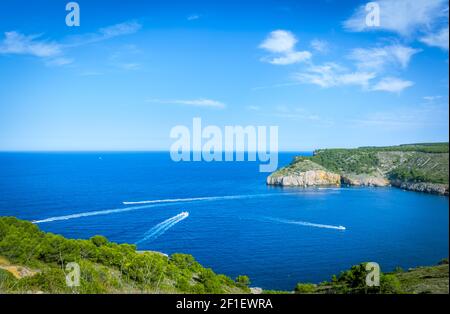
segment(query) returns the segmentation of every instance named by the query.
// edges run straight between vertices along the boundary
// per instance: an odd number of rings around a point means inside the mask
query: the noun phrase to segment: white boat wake
[[[163,234],[169,229],[173,227],[176,224],[185,219],[189,216],[189,212],[181,212],[181,213],[162,222],[153,227],[145,233],[143,238],[136,242],[135,244],[138,244],[149,240],[153,240],[157,238]]]
[[[296,195],[300,195],[303,193],[294,192],[292,193],[277,193],[255,194],[237,195],[221,196],[201,197],[189,198],[167,199],[123,202],[124,205],[144,205],[142,206],[134,206],[122,208],[110,209],[86,212],[71,214],[70,215],[56,216],[32,221],[32,223],[37,224],[67,220],[100,215],[105,215],[119,213],[148,208],[161,206],[165,206],[173,204],[186,202],[209,201],[229,200],[240,199],[246,199],[275,196]]]
[[[51,217],[39,220],[34,220],[31,222],[35,224],[46,223],[56,221],[67,220],[79,218],[86,217],[101,215],[105,215],[130,211],[158,206],[159,205],[149,205],[145,206],[136,206],[123,208],[103,210],[87,212],[72,214],[68,215]],[[159,206],[164,206],[164,204],[160,204]]]
[[[278,195],[290,194],[288,193],[279,194],[281,193],[274,194],[276,193],[271,193],[269,194],[256,194],[238,195],[222,196],[202,197],[190,198],[168,199],[155,200],[133,201],[126,201],[122,203],[125,205],[133,205],[144,204],[167,203],[171,203],[175,202],[178,203],[183,202],[206,201],[224,200],[249,198],[264,197]]]
[[[143,206],[136,206],[121,208],[78,213],[67,215],[51,217],[43,219],[37,220],[33,220],[32,223],[37,224],[59,221],[67,220],[100,215],[105,215],[119,213],[136,210],[167,205],[184,202],[205,201],[223,200],[238,199],[260,197],[272,196],[288,194],[289,193],[277,194],[271,193],[273,194],[264,194],[224,196],[203,197],[191,198],[169,199],[154,200],[133,202],[123,202],[124,205],[145,205]]]
[[[298,225],[305,226],[320,228],[332,229],[341,230],[346,230],[346,227],[345,227],[341,225],[337,226],[333,225],[321,224],[303,221],[296,221],[281,219],[273,218],[269,217],[265,217],[266,220],[269,220],[281,223],[292,224]]]

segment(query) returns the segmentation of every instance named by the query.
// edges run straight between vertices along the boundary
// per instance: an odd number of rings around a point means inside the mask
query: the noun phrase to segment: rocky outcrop
[[[336,186],[340,185],[341,181],[341,176],[338,174],[322,170],[308,170],[310,171],[297,172],[290,174],[283,175],[275,173],[267,177],[266,181],[268,185],[295,186],[300,186],[304,187],[311,186],[323,186],[332,185]]]
[[[449,163],[449,152],[448,143],[423,143],[416,144],[381,147],[364,147],[352,149],[326,149],[316,150],[312,156],[298,156],[288,165],[271,174],[267,179],[267,184],[286,186],[300,186],[305,187],[309,186],[338,185],[382,187],[387,186],[394,186],[407,190],[444,195],[449,195],[448,175]]]
[[[405,182],[398,180],[392,180],[391,183],[393,186],[407,190],[419,192],[423,192],[442,195],[449,195],[449,186],[446,184],[433,183],[421,182]]]
[[[379,176],[364,175],[350,174],[344,174],[341,176],[342,184],[343,184],[355,186],[373,186],[378,187],[389,186],[390,184],[389,180],[383,177]]]

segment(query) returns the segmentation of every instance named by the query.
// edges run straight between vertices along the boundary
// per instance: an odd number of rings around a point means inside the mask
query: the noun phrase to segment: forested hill
[[[330,183],[377,186],[393,185],[406,189],[448,195],[449,173],[449,143],[421,143],[382,147],[363,147],[352,149],[324,149],[316,150],[313,155],[306,157],[302,156],[296,157],[291,164],[273,173],[268,179],[268,184],[291,185],[302,185],[295,183],[300,182],[304,185],[320,185]],[[322,175],[326,173],[326,178],[333,178],[329,183],[325,180],[294,180],[307,171],[315,171]],[[340,180],[330,174],[340,175]]]
[[[205,268],[195,261],[191,255],[181,254],[174,254],[169,257],[157,252],[137,252],[135,245],[111,243],[103,236],[95,236],[88,240],[67,239],[62,236],[40,231],[37,226],[29,222],[10,217],[0,217],[0,293],[22,293],[26,292],[63,293],[221,293],[249,293],[247,276],[239,276],[235,281],[224,275],[215,274],[211,269]],[[67,287],[66,282],[66,265],[71,262],[75,262],[80,265],[81,275],[79,287]]]

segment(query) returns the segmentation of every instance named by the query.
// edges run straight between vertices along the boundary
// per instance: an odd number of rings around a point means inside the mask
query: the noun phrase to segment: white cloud
[[[99,29],[98,32],[75,36],[71,36],[60,42],[52,41],[41,39],[42,35],[26,35],[16,31],[5,32],[5,38],[0,43],[0,54],[11,54],[30,55],[44,59],[46,65],[53,66],[61,66],[71,64],[74,60],[64,56],[64,50],[83,45],[137,32],[142,27],[139,23],[132,21],[117,24]]]
[[[257,111],[261,110],[261,107],[259,106],[252,105],[245,107],[249,110],[253,111]]]
[[[353,15],[349,19],[344,22],[344,27],[348,30],[358,32],[376,30],[380,29],[397,33],[403,36],[409,36],[419,31],[428,30],[443,19],[448,19],[448,4],[447,0],[378,0],[380,11],[380,27],[370,27],[366,25],[366,17],[367,13],[365,9],[365,5],[358,7]]]
[[[412,128],[417,132],[417,128],[424,127],[429,128],[439,126],[448,126],[448,106],[435,106],[423,105],[418,107],[414,106],[402,106],[404,107],[393,106],[393,109],[388,111],[376,112],[371,113],[365,116],[349,120],[347,124],[357,127],[370,127],[388,129],[407,129]]]
[[[328,46],[329,46],[328,42],[324,40],[315,39],[310,42],[310,46],[316,51],[321,53],[325,53],[327,52],[329,48]]]
[[[189,15],[187,18],[188,21],[191,21],[196,20],[200,18],[200,15],[196,14],[191,14],[193,15]]]
[[[0,44],[0,54],[15,54],[32,55],[38,57],[53,57],[61,54],[61,46],[55,42],[51,42],[44,40],[40,40],[41,35],[25,35],[15,31],[5,32],[5,36],[4,40]]]
[[[138,63],[116,63],[115,65],[120,68],[124,70],[130,71],[137,70],[141,68],[141,65]]]
[[[431,103],[435,102],[435,101],[440,99],[443,97],[440,95],[437,95],[433,96],[424,96],[423,98],[426,102]]]
[[[102,41],[120,36],[133,34],[140,30],[142,26],[140,23],[133,21],[128,21],[101,28],[97,32],[67,37],[64,41],[64,47],[75,47],[85,45]]]
[[[370,91],[381,91],[398,93],[415,84],[413,82],[393,77],[386,77],[374,84],[371,82],[377,77],[377,73],[366,71],[352,71],[335,63],[326,63],[321,65],[311,65],[306,71],[294,74],[294,79],[304,84],[313,84],[325,88],[345,86],[360,86],[363,90]]]
[[[424,36],[419,39],[422,42],[428,45],[429,46],[438,47],[444,50],[448,51],[449,49],[449,27],[447,26],[442,29],[436,33],[431,33]]]
[[[271,117],[275,117],[284,119],[288,119],[298,121],[303,121],[314,122],[315,125],[323,127],[329,127],[333,125],[334,121],[323,117],[317,114],[309,112],[309,110],[299,107],[293,108],[285,105],[281,105],[276,107],[274,112],[269,113]]]
[[[267,50],[274,53],[283,53],[292,51],[294,47],[298,40],[296,38],[291,32],[283,30],[276,30],[271,32],[267,38],[261,43],[259,47]]]
[[[421,50],[401,45],[396,44],[382,47],[370,48],[359,48],[353,49],[348,57],[356,62],[357,67],[360,69],[371,70],[378,72],[382,72],[387,65],[397,65],[404,69],[407,67],[413,55],[421,51]]]
[[[134,21],[130,22],[127,22],[121,23],[106,27],[100,29],[98,33],[102,34],[105,39],[119,36],[124,35],[131,34],[136,32],[141,28],[141,24],[138,23]]]
[[[141,69],[141,64],[135,61],[132,61],[136,56],[141,54],[142,52],[137,46],[133,45],[125,45],[120,48],[112,53],[109,58],[111,65],[120,69],[129,71]]]
[[[62,66],[67,65],[73,63],[74,60],[70,58],[62,57],[57,57],[59,58],[52,59],[46,62],[46,65],[51,66]]]
[[[295,46],[298,41],[296,37],[291,32],[284,30],[276,30],[271,32],[267,38],[259,45],[259,48],[264,49],[273,54],[271,55],[273,56],[261,58],[261,61],[266,62],[277,65],[287,65],[296,63],[303,62],[311,58],[311,53],[308,51],[296,51]]]
[[[226,107],[226,105],[222,102],[215,100],[204,98],[197,98],[199,99],[185,100],[176,99],[174,100],[164,100],[154,99],[148,100],[148,102],[159,103],[168,104],[172,104],[185,105],[197,107],[206,107],[222,109]]]
[[[287,65],[302,62],[310,59],[311,57],[311,53],[307,51],[300,51],[296,52],[288,52],[285,54],[279,57],[274,57],[270,59],[266,60],[268,62],[275,65]],[[263,60],[265,60],[264,57]]]
[[[367,87],[371,79],[375,78],[376,74],[372,72],[365,72],[359,71],[355,72],[351,72],[347,69],[335,63],[326,63],[322,65],[314,65],[309,67],[305,72],[297,73],[294,76],[295,79],[303,83],[314,84],[325,88],[348,85],[357,85],[363,87]]]
[[[411,81],[403,80],[398,78],[392,77],[387,77],[385,78],[384,78],[372,87],[373,92],[374,91],[384,91],[389,92],[398,93],[409,87],[410,87],[415,84]]]

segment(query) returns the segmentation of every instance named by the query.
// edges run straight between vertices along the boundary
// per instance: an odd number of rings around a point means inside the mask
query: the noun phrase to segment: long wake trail
[[[145,206],[136,206],[123,208],[102,210],[72,214],[68,215],[51,217],[39,220],[34,220],[31,222],[35,224],[46,223],[56,221],[67,220],[79,218],[86,217],[101,215],[105,215],[130,211],[141,209],[155,207],[159,205],[149,205]],[[163,206],[163,204],[162,204],[158,206]]]
[[[185,219],[189,216],[189,212],[183,212],[162,222],[153,227],[145,233],[143,238],[136,242],[135,244],[138,244],[149,240],[153,240],[157,238],[163,234],[168,230],[178,223]]]
[[[189,198],[167,199],[154,200],[134,201],[126,201],[122,203],[125,205],[131,205],[146,204],[167,203],[171,203],[175,202],[178,203],[183,202],[206,201],[224,200],[237,199],[253,198],[260,197],[265,197],[269,196],[289,194],[290,193],[285,193],[281,194],[277,193],[267,193],[265,194],[255,194],[239,195],[219,196],[203,197]]]
[[[168,205],[176,203],[204,201],[226,200],[237,199],[251,198],[273,196],[288,194],[290,193],[277,194],[273,193],[269,194],[254,194],[240,195],[222,196],[204,197],[188,198],[168,199],[152,200],[132,202],[123,202],[124,205],[143,205],[141,206],[134,206],[122,208],[102,210],[78,213],[60,216],[56,216],[37,220],[33,220],[32,223],[36,224],[47,223],[56,221],[60,221],[100,215],[106,215],[125,212],[136,210]]]
[[[266,220],[269,220],[281,223],[292,224],[304,226],[320,228],[331,229],[342,230],[346,230],[346,227],[345,227],[341,225],[337,226],[333,225],[321,224],[303,221],[297,221],[281,219],[273,218],[269,217],[265,217]]]

